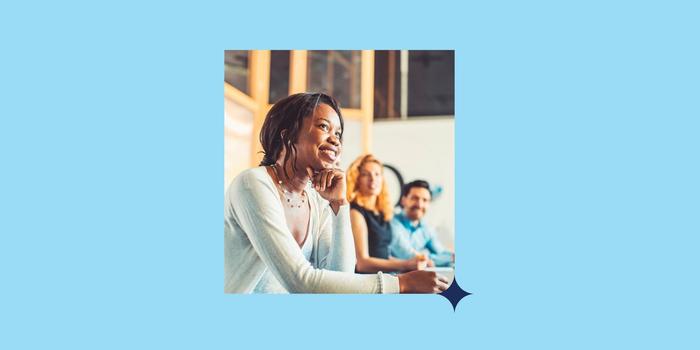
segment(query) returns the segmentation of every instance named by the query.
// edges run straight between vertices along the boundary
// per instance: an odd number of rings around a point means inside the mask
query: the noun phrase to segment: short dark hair
[[[403,197],[407,196],[411,189],[415,187],[427,189],[430,194],[431,198],[432,198],[432,192],[430,188],[430,186],[428,182],[424,180],[415,180],[405,184],[402,188],[402,197]]]
[[[280,100],[273,105],[266,116],[260,132],[260,140],[263,150],[264,158],[259,165],[263,166],[275,164],[283,148],[287,149],[283,162],[283,168],[286,173],[286,165],[291,158],[295,166],[297,160],[295,144],[297,142],[304,117],[312,116],[319,103],[323,103],[331,107],[339,116],[341,128],[341,143],[344,129],[344,121],[337,101],[332,97],[324,93],[317,92],[315,93],[300,93],[294,94]]]

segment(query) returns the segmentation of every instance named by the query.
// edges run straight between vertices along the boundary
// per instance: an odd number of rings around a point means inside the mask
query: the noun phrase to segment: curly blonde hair
[[[382,169],[382,176],[383,174],[383,164],[371,154],[366,154],[357,158],[350,166],[347,171],[346,177],[347,179],[347,198],[350,203],[355,203],[361,206],[366,203],[366,199],[359,193],[358,184],[358,180],[360,175],[360,171],[365,164],[372,162],[378,164]],[[383,216],[385,221],[391,220],[393,213],[393,208],[390,201],[386,179],[382,178],[382,188],[380,194],[378,195],[374,204],[374,209],[379,211]]]

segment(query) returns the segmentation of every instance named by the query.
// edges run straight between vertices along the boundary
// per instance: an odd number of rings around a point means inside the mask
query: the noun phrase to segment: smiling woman
[[[355,256],[346,191],[345,173],[337,168],[337,161],[342,151],[343,119],[337,103],[331,96],[321,93],[300,93],[280,100],[268,111],[259,136],[265,156],[259,167],[245,170],[233,180],[226,193],[224,219],[225,292],[232,293],[431,293],[447,289],[447,280],[434,272],[416,271],[396,276],[382,274],[370,275],[355,275]]]
[[[422,256],[413,256],[397,259],[391,257],[389,248],[392,241],[392,229],[390,224],[393,208],[390,201],[386,182],[383,173],[383,164],[371,154],[366,154],[356,159],[350,166],[348,170],[348,185],[347,196],[351,204],[350,216],[356,251],[357,264],[356,271],[364,273],[372,273],[380,271],[411,271],[426,267],[430,262]]]

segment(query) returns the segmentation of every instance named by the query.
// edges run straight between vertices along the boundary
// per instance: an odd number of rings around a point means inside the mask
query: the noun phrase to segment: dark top
[[[382,214],[376,214],[360,206],[355,203],[351,203],[351,209],[357,209],[362,215],[366,222],[368,230],[368,244],[369,254],[371,257],[387,259],[389,258],[389,248],[392,238],[391,226],[389,222],[385,221]]]

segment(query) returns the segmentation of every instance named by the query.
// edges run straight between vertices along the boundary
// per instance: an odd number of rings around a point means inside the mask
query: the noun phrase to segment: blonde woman
[[[350,215],[356,253],[356,271],[364,273],[407,271],[416,270],[428,264],[425,256],[419,255],[407,260],[391,258],[389,246],[392,241],[392,234],[390,222],[392,217],[392,208],[383,174],[383,164],[371,154],[366,154],[355,160],[350,166],[347,172],[347,197],[350,203]]]

